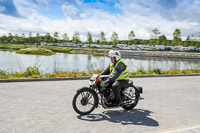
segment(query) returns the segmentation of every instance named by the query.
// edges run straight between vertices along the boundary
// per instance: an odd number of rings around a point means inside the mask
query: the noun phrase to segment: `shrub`
[[[161,69],[158,68],[156,69],[151,70],[153,71],[153,73],[157,74],[161,74]]]
[[[5,76],[6,75],[6,71],[0,69],[0,76]]]
[[[36,75],[40,75],[40,73],[39,68],[35,67],[30,67],[26,68],[26,71],[24,73],[26,77]]]

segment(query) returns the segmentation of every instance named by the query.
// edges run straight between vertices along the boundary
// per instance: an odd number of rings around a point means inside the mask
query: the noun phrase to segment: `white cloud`
[[[48,6],[48,2],[51,0],[12,0],[14,1],[14,5],[15,5],[18,11],[21,15],[25,17],[31,15],[31,13],[35,11],[35,12],[41,8],[46,9],[50,8]]]
[[[62,10],[64,14],[67,19],[73,19],[71,20],[77,19],[81,19],[78,9],[76,8],[72,5],[67,5],[69,6],[65,5],[62,5]]]
[[[78,10],[75,6],[71,5],[62,5],[62,10],[67,19],[59,20],[53,20],[40,14],[33,9],[29,9],[22,6],[24,2],[28,4],[26,0],[15,0],[18,11],[27,18],[16,18],[0,14],[0,26],[1,32],[6,34],[10,32],[15,33],[29,33],[27,32],[37,33],[37,32],[45,34],[49,31],[53,36],[53,33],[57,31],[61,34],[68,32],[70,39],[75,31],[81,33],[81,38],[85,40],[87,32],[89,31],[97,38],[100,31],[104,31],[108,40],[114,31],[118,33],[120,39],[127,39],[128,34],[132,30],[135,32],[136,38],[149,39],[152,33],[152,29],[157,28],[160,30],[161,34],[165,34],[168,39],[172,39],[172,35],[175,29],[177,28],[181,29],[182,34],[183,38],[189,35],[193,34],[197,35],[200,31],[200,23],[197,19],[193,19],[193,17],[188,17],[191,19],[179,19],[175,20],[167,19],[160,13],[155,13],[147,6],[156,7],[157,5],[151,2],[153,1],[147,2],[148,6],[140,3],[131,3],[127,0],[120,0],[122,4],[115,5],[123,10],[123,14],[110,14],[101,10],[93,9],[88,9],[80,14]],[[177,6],[175,14],[176,18],[179,10],[178,8],[188,5],[183,3],[182,5]],[[198,9],[195,4],[191,6],[195,8],[190,10],[194,13],[194,9]],[[200,18],[197,12],[196,17]],[[185,12],[189,14],[189,11],[183,11]],[[196,3],[200,4],[197,0]],[[148,0],[143,0],[145,2]],[[186,9],[189,10],[189,7]]]

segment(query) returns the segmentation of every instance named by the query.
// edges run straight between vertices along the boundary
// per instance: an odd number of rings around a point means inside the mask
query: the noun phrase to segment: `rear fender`
[[[143,92],[143,88],[138,86],[134,86],[133,84],[133,86],[136,90],[137,91],[142,94]]]

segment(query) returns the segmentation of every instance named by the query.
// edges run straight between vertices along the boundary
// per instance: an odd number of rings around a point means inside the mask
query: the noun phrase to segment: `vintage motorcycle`
[[[100,105],[104,108],[107,109],[112,108],[116,108],[115,105],[114,101],[115,101],[114,93],[109,85],[104,85],[102,81],[104,81],[110,76],[106,75],[103,75],[99,76],[96,74],[94,74],[90,79],[89,83],[90,87],[85,87],[79,88],[78,87],[77,92],[74,97],[72,103],[73,108],[75,111],[76,112],[81,115],[85,115],[89,114],[96,108]],[[129,80],[129,83],[120,90],[121,94],[121,96],[122,104],[120,105],[123,109],[127,110],[131,110],[132,109],[137,105],[139,100],[144,99],[139,96],[143,93],[143,88],[141,87],[135,86],[133,85],[133,81]]]

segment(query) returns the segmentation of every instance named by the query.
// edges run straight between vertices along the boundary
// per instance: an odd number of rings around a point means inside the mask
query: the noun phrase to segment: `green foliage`
[[[156,28],[155,27],[152,31],[154,35],[154,37],[152,38],[157,39],[159,34],[160,34],[159,30]]]
[[[114,31],[111,37],[112,44],[115,45],[118,43],[118,34],[115,32]]]
[[[152,72],[156,74],[161,74],[161,69],[157,68],[158,69],[153,69]]]
[[[40,75],[40,72],[38,67],[29,67],[25,69],[27,70],[24,72],[24,73],[26,77],[37,75]]]
[[[134,31],[131,31],[128,35],[128,44],[131,45],[133,44],[133,41],[135,37]]]
[[[93,42],[92,36],[90,32],[88,32],[87,35],[87,41],[85,41],[89,44],[92,44]]]
[[[75,32],[72,39],[72,42],[76,44],[80,42],[80,34],[77,32]]]
[[[159,43],[157,44],[166,45],[167,45],[167,37],[166,39],[165,35],[161,35],[161,37],[160,35],[158,41]]]
[[[69,39],[68,34],[66,33],[64,33],[62,37],[63,37],[63,39],[68,41]]]
[[[8,50],[12,51],[13,50],[18,50],[21,49],[26,48],[29,46],[18,44],[0,44],[0,49]]]
[[[70,53],[71,50],[72,52],[72,48],[63,47],[51,46],[44,46],[41,48],[45,48],[50,50],[54,52],[68,53]]]
[[[177,46],[182,44],[181,35],[181,30],[180,29],[176,29],[173,34],[172,46]]]
[[[160,34],[159,30],[155,27],[152,31],[153,33],[150,39],[142,40],[144,39],[139,39],[135,38],[135,34],[134,31],[130,31],[128,35],[128,39],[126,40],[118,40],[118,34],[114,31],[111,37],[111,41],[106,41],[105,34],[103,31],[100,32],[99,37],[95,42],[92,41],[92,37],[91,34],[93,33],[88,32],[88,38],[86,42],[81,42],[80,39],[80,34],[77,32],[75,32],[73,38],[70,40],[67,33],[62,34],[62,39],[59,39],[58,34],[58,32],[54,32],[53,37],[49,34],[51,33],[45,33],[47,34],[43,36],[38,33],[34,36],[33,36],[31,32],[26,35],[23,32],[21,35],[9,33],[8,35],[3,34],[5,35],[0,36],[0,44],[22,44],[29,43],[32,48],[32,44],[41,42],[52,43],[57,43],[72,42],[76,44],[80,43],[84,44],[85,43],[91,43],[105,45],[115,45],[119,43],[120,44],[127,44],[131,45],[134,44],[153,45],[163,45],[174,46],[183,45],[187,47],[188,46],[193,46],[200,47],[200,32],[195,39],[195,35],[193,34],[187,37],[188,38],[184,41],[181,40],[181,30],[179,29],[175,29],[173,35],[173,40],[167,40],[167,38],[163,35],[159,36]],[[16,50],[15,49],[12,49],[12,50]],[[20,49],[16,49],[17,50],[19,50]]]
[[[105,34],[102,30],[99,35],[99,40],[101,45],[105,44],[106,40],[105,38]]]
[[[52,51],[47,49],[41,48],[28,48],[24,49],[21,49],[15,53],[23,54],[27,54],[42,55],[51,55],[56,54]]]
[[[6,75],[6,71],[0,69],[0,76],[5,76]]]
[[[94,74],[99,74],[104,70],[95,70],[94,68],[92,69],[88,72],[80,72],[78,69],[69,71],[67,72],[58,72],[43,74],[40,73],[39,68],[35,67],[28,67],[25,72],[20,72],[8,73],[3,70],[0,70],[0,79],[7,79],[24,78],[51,78],[68,77],[80,77],[89,76],[89,77],[93,75]],[[168,71],[163,71],[160,69],[159,68],[151,70],[145,71],[142,67],[135,72],[129,72],[129,75],[151,75],[172,74],[187,74],[200,73],[200,68],[195,68],[191,69],[183,70],[172,69]]]

